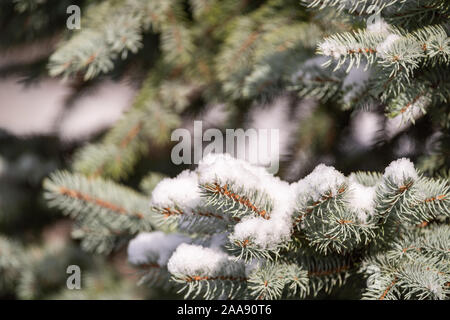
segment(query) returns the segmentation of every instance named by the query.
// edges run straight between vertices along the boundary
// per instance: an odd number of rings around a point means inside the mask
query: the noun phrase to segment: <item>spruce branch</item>
[[[316,296],[322,291],[328,292],[344,284],[348,278],[358,270],[370,279],[363,297],[380,299],[407,298],[444,298],[447,294],[445,285],[448,274],[447,225],[439,225],[439,217],[448,215],[448,181],[419,176],[410,160],[400,159],[391,163],[382,174],[373,172],[358,172],[346,177],[332,167],[320,165],[307,177],[289,186],[282,184],[264,171],[226,155],[211,154],[204,158],[195,171],[185,171],[175,178],[165,178],[153,189],[152,198],[155,213],[160,215],[159,226],[174,224],[177,230],[191,237],[177,247],[168,262],[168,271],[177,287],[189,297],[217,298],[246,297],[265,299]],[[287,205],[287,233],[276,236],[276,232],[284,232],[280,206]],[[267,216],[260,216],[257,204],[264,203],[258,200],[270,200],[271,205],[266,207]],[[435,259],[433,272],[424,267],[427,259]],[[204,260],[192,260],[192,256],[205,256]],[[275,193],[275,186],[286,190]]]
[[[52,76],[62,75],[68,77],[83,71],[85,80],[91,79],[102,73],[112,71],[116,58],[126,59],[130,52],[135,53],[142,48],[143,33],[152,28],[155,32],[162,32],[162,48],[168,53],[168,57],[182,59],[189,52],[188,33],[179,27],[177,18],[181,12],[179,8],[180,3],[176,1],[158,1],[150,2],[139,0],[121,0],[123,1],[110,2],[106,1],[89,6],[85,21],[89,22],[83,29],[61,44],[59,49],[50,57],[48,68]]]
[[[155,92],[155,82],[159,81],[151,74],[144,82],[140,91],[136,98],[132,107],[117,124],[106,135],[100,143],[94,144],[89,144],[77,152],[73,165],[74,170],[93,177],[97,176],[111,178],[116,180],[127,177],[129,173],[134,167],[140,158],[149,151],[149,143],[152,142],[156,145],[161,145],[167,143],[171,130],[180,124],[180,120],[170,101],[160,99]]]
[[[126,242],[130,237],[138,232],[152,230],[154,225],[145,197],[126,187],[118,185],[111,181],[98,178],[88,178],[82,175],[69,173],[65,171],[60,171],[53,174],[44,181],[45,197],[50,206],[58,207],[66,214],[77,220],[80,225],[74,232],[74,236],[82,239],[82,246],[86,249],[101,253],[108,253]]]

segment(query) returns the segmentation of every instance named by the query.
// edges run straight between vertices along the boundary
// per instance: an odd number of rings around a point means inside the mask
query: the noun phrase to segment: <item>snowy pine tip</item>
[[[301,199],[305,199],[312,198],[313,201],[317,201],[325,195],[336,196],[339,192],[341,187],[346,183],[346,179],[344,175],[333,167],[320,164],[306,177],[298,182],[292,185],[292,187],[296,195]]]
[[[371,187],[365,186],[356,182],[352,181],[349,185],[349,206],[356,214],[360,222],[366,223],[369,217],[373,215],[375,211],[375,205],[376,187]]]
[[[190,239],[184,236],[176,234],[166,234],[160,231],[148,233],[141,233],[131,240],[128,246],[128,259],[131,264],[140,265],[150,263],[155,263],[161,266],[165,266],[173,252],[181,243],[190,241]]]
[[[252,217],[244,219],[234,227],[234,231],[230,238],[231,241],[237,241],[244,242],[248,240],[250,246],[255,245],[261,248],[273,248],[278,244],[286,240],[290,237],[292,226],[291,217],[295,204],[295,200],[289,184],[276,177],[271,177],[259,187],[272,196],[273,202],[272,210],[270,213],[270,219],[267,220],[260,217]]]
[[[384,41],[379,44],[378,45],[376,48],[377,53],[379,56],[384,58],[388,56],[391,49],[393,45],[397,40],[401,38],[399,35],[395,34],[389,34]]]
[[[331,56],[336,59],[340,58],[342,56],[346,55],[348,50],[345,46],[340,44],[336,41],[332,39],[326,39],[326,40],[319,44],[319,50],[323,55],[327,56]]]
[[[219,184],[231,182],[252,189],[256,189],[260,188],[262,179],[272,176],[262,167],[253,165],[246,161],[241,159],[237,159],[226,153],[222,154],[208,153],[199,163],[198,167],[199,183],[201,184],[217,182]]]
[[[152,193],[151,204],[156,207],[161,208],[172,208],[177,207],[184,211],[190,212],[201,203],[200,192],[198,185],[198,180],[197,173],[194,171],[185,170],[176,177],[174,178],[165,178],[156,186]]]
[[[414,167],[414,165],[409,159],[405,158],[401,158],[390,163],[390,164],[385,170],[383,177],[389,179],[398,186],[404,185],[405,180],[410,179],[414,180],[418,179],[418,175]]]
[[[242,189],[248,191],[246,196],[256,190],[261,195],[266,195],[272,206],[272,210],[268,212],[269,220],[262,217],[249,217],[245,218],[235,226],[231,239],[243,241],[251,239],[252,244],[256,244],[259,247],[271,247],[285,240],[290,236],[291,226],[290,217],[293,211],[294,203],[293,195],[287,182],[283,181],[269,173],[262,167],[253,165],[243,160],[237,159],[232,157],[228,154],[208,154],[200,163],[198,169],[200,183],[211,183],[216,182],[220,184],[230,184],[236,189]],[[249,201],[255,201],[256,199],[249,197]]]
[[[367,24],[367,28],[366,26],[367,31],[375,33],[388,33],[391,29],[390,25],[386,23],[383,19],[375,19],[375,22],[370,24]]]
[[[183,243],[176,250],[170,259],[167,265],[170,273],[176,275],[184,275],[188,277],[211,277],[211,278],[220,276],[231,277],[245,277],[245,266],[242,262],[238,262],[228,255],[218,249],[208,248],[196,245],[191,245]]]

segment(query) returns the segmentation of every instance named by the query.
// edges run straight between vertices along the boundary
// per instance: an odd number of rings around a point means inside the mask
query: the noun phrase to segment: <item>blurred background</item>
[[[141,89],[151,69],[156,75],[161,58],[171,71],[170,77],[159,75],[163,82],[158,88],[160,98],[166,101],[170,98],[173,110],[177,110],[178,122],[165,132],[157,128],[158,120],[150,119],[154,132],[143,140],[146,147],[126,175],[118,174],[121,183],[138,189],[142,177],[151,172],[173,177],[188,166],[175,166],[170,160],[170,131],[175,128],[186,128],[192,132],[194,120],[204,120],[204,128],[280,128],[280,147],[281,159],[279,175],[287,181],[296,181],[307,174],[319,163],[331,165],[346,174],[359,170],[381,170],[394,159],[407,157],[416,162],[424,155],[432,154],[440,134],[427,117],[418,116],[414,126],[398,117],[386,118],[382,107],[373,105],[355,110],[342,109],[333,99],[326,101],[302,96],[283,82],[260,95],[237,97],[222,87],[223,79],[215,74],[212,57],[234,45],[229,39],[232,32],[222,16],[228,14],[234,19],[244,18],[253,19],[255,13],[270,1],[231,1],[218,13],[211,13],[198,29],[214,26],[220,28],[207,37],[199,36],[187,64],[179,57],[167,61],[160,30],[156,28],[144,30],[139,38],[140,50],[112,58],[115,67],[88,79],[78,72],[74,72],[67,78],[49,75],[50,58],[74,32],[66,29],[67,7],[75,3],[82,8],[82,33],[85,8],[100,1],[25,1],[1,0],[0,10],[0,263],[14,266],[0,275],[0,299],[59,299],[72,298],[95,299],[132,299],[178,297],[136,285],[138,276],[126,261],[126,245],[106,255],[97,255],[81,249],[80,241],[72,237],[73,222],[58,211],[49,207],[43,197],[42,180],[57,169],[72,169],[79,149],[98,143],[127,115],[142,95]],[[289,68],[290,76],[300,76],[300,65],[317,63],[314,53],[316,40],[331,30],[346,30],[346,26],[327,25],[318,17],[310,13],[296,1],[278,1],[285,6],[284,10],[294,13],[295,21],[319,25],[319,35],[305,34],[306,39],[314,44],[300,50],[302,55],[299,64]],[[66,290],[66,266],[76,264],[82,268],[85,287],[81,290]],[[189,1],[182,1],[185,17],[179,25],[190,26],[197,33],[196,7],[190,6]],[[194,68],[179,73],[173,72],[180,63],[190,65],[202,62],[209,67],[205,74]],[[346,79],[346,86],[356,84],[365,77],[363,70]],[[353,92],[349,91],[341,98],[348,99]],[[19,276],[5,272],[21,272]],[[282,10],[274,4],[272,10]]]

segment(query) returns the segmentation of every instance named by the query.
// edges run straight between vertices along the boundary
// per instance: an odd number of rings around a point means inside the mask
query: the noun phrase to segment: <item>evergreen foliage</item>
[[[75,148],[68,167],[37,162],[32,169],[3,170],[0,162],[0,231],[8,236],[0,236],[0,294],[26,299],[45,298],[97,298],[98,277],[108,297],[129,297],[135,294],[128,283],[118,281],[112,272],[99,276],[97,266],[110,270],[91,255],[109,256],[127,247],[128,259],[141,277],[138,283],[183,295],[187,298],[224,299],[293,299],[333,297],[351,283],[358,287],[344,297],[370,299],[450,299],[450,187],[449,180],[450,78],[450,4],[445,0],[255,0],[150,0],[78,1],[83,13],[81,30],[64,30],[67,1],[59,1],[54,9],[48,0],[17,0],[0,5],[0,25],[10,31],[1,45],[7,47],[55,36],[58,43],[45,58],[30,65],[0,68],[0,74],[7,75],[23,68],[66,80],[78,91],[68,99],[76,100],[82,90],[107,79],[125,79],[138,91],[128,110],[105,134]],[[278,120],[270,111],[275,110],[287,118],[276,123],[289,137],[278,177],[268,173],[264,168],[226,155],[208,154],[197,167],[181,168],[170,163],[171,132],[199,118],[209,126],[223,129],[262,122],[269,127]],[[26,192],[21,192],[23,179],[30,179],[30,172],[38,174],[34,186],[43,182],[43,197],[48,208],[55,208],[74,221],[72,233],[82,250],[72,244],[38,247],[19,240],[10,227],[26,211],[18,205]],[[348,124],[365,111],[373,115],[384,114],[381,140],[367,146],[352,147]],[[57,273],[72,263],[86,266],[88,289],[80,293],[69,293],[60,288],[66,274]],[[410,139],[417,144],[409,160],[398,155]],[[5,164],[13,169],[14,156],[9,156]],[[388,133],[389,120],[400,125]],[[6,171],[17,172],[23,176],[13,177]],[[28,28],[15,27],[28,20]]]

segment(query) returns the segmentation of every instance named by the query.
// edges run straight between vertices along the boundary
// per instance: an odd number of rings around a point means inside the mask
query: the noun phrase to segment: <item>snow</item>
[[[199,162],[198,170],[200,183],[212,183],[216,182],[220,185],[227,183],[233,183],[238,187],[242,187],[246,190],[257,190],[268,195],[272,205],[272,210],[269,214],[271,219],[266,219],[262,217],[246,217],[239,223],[235,225],[233,233],[230,236],[231,241],[237,240],[244,241],[250,239],[253,244],[257,244],[261,247],[271,247],[289,238],[292,226],[291,220],[291,216],[295,203],[293,194],[288,183],[268,173],[261,167],[254,166],[243,160],[234,158],[227,154],[209,154]]]
[[[319,48],[325,56],[333,56],[336,60],[347,53],[347,49],[344,45],[339,45],[336,41],[331,39],[328,39],[319,44]]]
[[[175,275],[178,274],[194,277],[194,276],[205,277],[230,276],[237,277],[245,275],[245,265],[241,262],[236,262],[234,258],[219,250],[220,249],[207,248],[197,245],[193,245],[182,243],[176,250],[170,259],[167,265],[169,272]]]
[[[378,45],[376,48],[377,53],[380,57],[384,57],[383,58],[387,56],[387,54],[394,43],[399,39],[400,39],[400,36],[396,34],[389,34],[384,41],[379,44]]]
[[[307,176],[303,179],[293,185],[294,191],[297,197],[304,198],[310,198],[314,201],[320,200],[319,199],[328,192],[331,192],[331,195],[334,196],[338,193],[339,188],[346,182],[345,176],[334,168],[323,164],[320,164]]]
[[[237,159],[228,154],[218,154],[210,153],[200,160],[197,171],[199,175],[199,183],[203,184],[216,182],[222,185],[226,183],[232,182],[245,187],[247,189],[251,189],[255,190],[260,188],[261,184],[266,180],[272,177],[264,168],[252,165],[243,159]]]
[[[165,266],[174,251],[181,243],[190,241],[190,239],[184,236],[177,234],[166,234],[160,231],[155,231],[157,232],[143,233],[138,234],[134,239],[130,241],[128,248],[128,259],[130,263],[137,265],[156,262],[160,266]]]
[[[376,195],[376,187],[371,187],[365,186],[356,182],[352,181],[349,185],[349,207],[355,212],[359,219],[361,223],[366,223],[369,216],[372,216],[374,213],[374,208],[375,204],[374,200]]]
[[[442,288],[442,285],[437,281],[435,277],[429,276],[428,276],[426,280],[427,284],[427,287],[434,295],[436,297],[439,299],[444,300],[446,297],[446,295]]]
[[[230,236],[230,240],[234,241],[238,240],[242,242],[249,239],[250,243],[256,245],[261,248],[273,248],[280,243],[287,240],[290,236],[292,228],[291,217],[294,205],[291,193],[286,190],[286,192],[283,198],[277,198],[274,202],[274,207],[270,215],[269,221],[261,217],[249,217],[234,226],[234,231]],[[285,198],[285,203],[282,202]]]
[[[409,178],[413,180],[418,180],[418,175],[414,167],[414,165],[409,159],[405,158],[401,158],[390,163],[390,165],[386,168],[383,176],[388,179],[392,180],[395,184],[399,186],[403,185],[404,181]]]
[[[379,18],[380,19],[375,19],[375,22],[371,24],[368,24],[366,30],[370,32],[377,33],[386,33],[390,31],[390,27],[383,19]]]
[[[184,213],[189,213],[198,206],[200,205],[201,201],[200,194],[200,190],[198,186],[198,179],[196,171],[183,170],[176,178],[165,178],[153,189],[151,200],[151,204],[159,208],[172,208],[179,207]]]
[[[197,184],[209,184],[216,183],[223,187],[225,184],[232,185],[235,190],[243,189],[248,194],[256,191],[269,202],[271,210],[268,214],[269,218],[254,214],[243,217],[233,228],[229,236],[225,233],[215,235],[210,242],[210,251],[206,251],[215,258],[211,260],[218,264],[220,260],[218,251],[228,239],[232,243],[237,241],[241,242],[248,241],[249,246],[268,249],[276,249],[279,244],[289,240],[292,232],[292,215],[298,201],[317,201],[325,196],[336,196],[343,185],[349,185],[348,197],[350,210],[356,214],[361,222],[365,223],[370,216],[374,214],[374,202],[376,186],[366,187],[351,178],[347,178],[333,167],[320,164],[307,176],[300,181],[290,184],[269,173],[262,168],[251,164],[243,160],[234,158],[228,154],[210,154],[205,156],[200,162],[196,171],[184,171],[178,177],[161,181],[154,190],[152,196],[152,204],[163,208],[177,206],[184,210],[190,210],[202,204]],[[398,184],[403,183],[403,177],[417,178],[417,174],[412,163],[407,159],[400,159],[391,163],[383,175]],[[189,247],[188,251],[194,254],[201,249]]]

